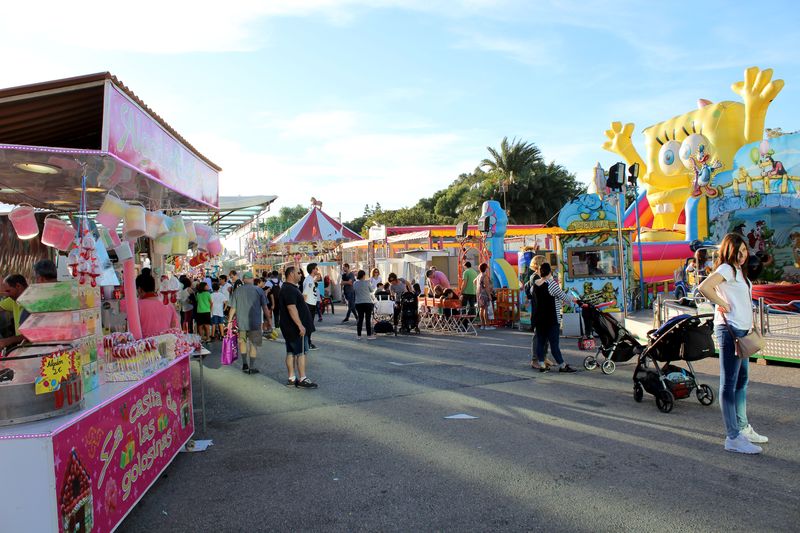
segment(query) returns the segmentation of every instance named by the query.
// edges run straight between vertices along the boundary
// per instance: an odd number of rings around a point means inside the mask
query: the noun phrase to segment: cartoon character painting
[[[697,156],[691,155],[689,157],[695,176],[693,184],[692,196],[696,197],[704,194],[710,197],[714,197],[719,194],[718,190],[711,186],[713,171],[719,169],[723,166],[721,162],[712,159],[705,149],[705,145],[700,144],[697,149]]]

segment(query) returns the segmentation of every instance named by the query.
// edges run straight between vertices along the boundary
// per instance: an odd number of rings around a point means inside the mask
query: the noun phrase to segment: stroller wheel
[[[609,359],[607,359],[602,363],[601,367],[601,371],[605,374],[608,375],[612,374],[615,370],[615,363]]]
[[[672,393],[668,391],[661,391],[657,393],[655,399],[658,409],[664,413],[669,413],[672,409],[674,405],[674,397]]]
[[[634,385],[633,392],[633,396],[634,400],[638,403],[642,402],[643,398],[644,391],[642,386],[640,383],[636,382]]]
[[[699,386],[696,390],[696,395],[698,400],[702,405],[707,406],[712,404],[714,400],[714,394],[713,389],[709,386],[704,384]]]
[[[584,359],[583,364],[584,368],[589,371],[594,370],[597,366],[597,361],[595,357],[593,356],[588,356]]]

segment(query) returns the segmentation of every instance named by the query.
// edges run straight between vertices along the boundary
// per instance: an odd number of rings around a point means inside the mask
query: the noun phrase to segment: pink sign
[[[189,198],[217,207],[218,203],[218,172],[189,150],[162,128],[160,124],[129,99],[112,84],[108,84],[104,130],[107,136],[103,145],[104,149],[150,175],[169,188]]]
[[[194,432],[191,398],[191,383],[188,357],[183,357],[139,384],[124,395],[108,402],[74,424],[56,434],[53,439],[59,531],[109,531],[116,527],[172,460]]]

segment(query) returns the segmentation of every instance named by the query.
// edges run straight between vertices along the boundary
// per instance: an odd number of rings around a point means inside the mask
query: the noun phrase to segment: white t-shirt
[[[309,275],[304,279],[303,284],[303,295],[305,302],[309,305],[317,305],[317,294],[316,281],[313,276]]]
[[[726,316],[729,325],[738,329],[749,331],[753,326],[753,320],[751,288],[740,269],[734,270],[729,264],[722,264],[713,272],[721,275],[725,281],[716,286],[717,294],[727,303],[729,310]],[[714,325],[724,325],[722,314],[715,308]]]
[[[380,275],[376,277],[371,277],[369,280],[370,289],[374,292],[377,288],[378,283],[382,283],[382,279]]]
[[[211,297],[212,307],[212,316],[224,317],[224,305],[228,300],[228,299],[224,291],[221,288],[219,291],[212,293]]]

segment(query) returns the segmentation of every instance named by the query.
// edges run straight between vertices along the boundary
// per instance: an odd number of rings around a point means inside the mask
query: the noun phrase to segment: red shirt
[[[146,297],[138,301],[139,314],[142,332],[143,337],[150,337],[161,334],[166,330],[175,327],[179,327],[179,321],[177,313],[174,307],[170,304],[165,305],[160,297]]]

